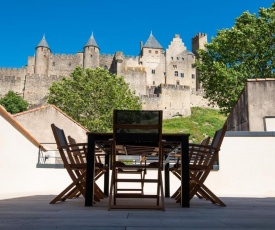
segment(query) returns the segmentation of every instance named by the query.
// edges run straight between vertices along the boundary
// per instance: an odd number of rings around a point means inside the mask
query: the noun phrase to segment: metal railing
[[[64,168],[63,162],[60,155],[58,150],[56,148],[56,143],[41,143],[38,150],[38,157],[37,168]],[[42,144],[45,150],[46,148],[46,151],[42,149]]]

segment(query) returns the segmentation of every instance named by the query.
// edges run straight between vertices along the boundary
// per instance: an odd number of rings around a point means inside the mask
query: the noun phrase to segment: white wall
[[[211,172],[205,184],[219,197],[227,196],[236,197],[275,197],[275,132],[257,133],[249,136],[242,135],[231,137],[228,131],[221,147],[220,156],[220,170]],[[71,181],[65,169],[46,169],[36,168],[38,153],[38,148],[30,142],[0,116],[0,181],[1,185],[0,190],[0,199],[24,196],[37,195],[47,195],[51,194],[56,195],[64,189]],[[179,180],[171,174],[170,182],[171,194],[179,187]],[[250,133],[248,132],[229,132],[232,133]],[[102,177],[99,184],[102,187]],[[151,189],[146,188],[149,193]],[[7,133],[2,130],[9,130]]]
[[[217,195],[222,196],[247,197],[275,197],[275,137],[273,132],[264,133],[262,132],[258,133],[254,132],[254,136],[244,136],[234,137],[226,136],[221,147],[220,156],[220,170],[211,172],[206,182],[207,186]],[[257,136],[261,133],[266,136]]]
[[[70,182],[70,179],[65,169],[39,169],[35,167],[38,159],[38,147],[33,144],[1,116],[0,117],[0,181],[1,185],[0,190],[0,199],[24,196],[46,194],[57,194],[63,190]]]

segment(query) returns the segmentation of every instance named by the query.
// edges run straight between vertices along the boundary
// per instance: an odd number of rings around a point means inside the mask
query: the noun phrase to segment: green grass
[[[220,129],[223,125],[226,119],[225,115],[220,114],[218,110],[214,109],[208,109],[196,107],[191,109],[191,116],[171,119],[163,121],[163,133],[186,133],[190,134],[190,142],[196,143],[200,143],[204,138],[208,136],[213,137],[216,130]]]

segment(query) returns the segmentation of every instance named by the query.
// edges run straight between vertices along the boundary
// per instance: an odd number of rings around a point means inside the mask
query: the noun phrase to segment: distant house
[[[63,129],[66,135],[70,135],[74,137],[78,142],[87,142],[87,134],[88,130],[80,124],[78,123],[58,108],[56,106],[48,104],[49,105],[42,106],[37,108],[13,115],[14,119],[16,120],[30,133],[41,143],[55,143],[54,137],[50,126],[53,122],[57,126]]]

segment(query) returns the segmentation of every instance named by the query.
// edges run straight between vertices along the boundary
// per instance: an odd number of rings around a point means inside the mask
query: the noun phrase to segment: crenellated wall
[[[159,89],[159,94],[153,94],[146,95],[141,97],[142,104],[142,108],[146,110],[146,109],[151,110],[149,109],[158,110],[163,110],[163,117],[164,119],[171,118],[178,116],[187,116],[191,115],[190,100],[190,87],[188,86],[171,85],[171,84],[168,85],[162,84]],[[147,90],[150,91],[150,89]]]
[[[75,54],[55,54],[51,53],[51,49],[45,43],[45,38],[43,37],[43,42],[36,47],[36,55],[28,58],[28,64],[24,67],[16,69],[8,68],[0,68],[0,97],[5,95],[9,90],[13,90],[23,96],[30,104],[30,109],[45,104],[47,99],[48,89],[54,81],[58,81],[63,77],[68,77],[78,65],[83,68],[93,68],[100,67],[106,69],[110,72],[123,77],[133,93],[141,98],[144,109],[162,109],[166,118],[180,115],[185,116],[190,115],[190,107],[208,107],[208,101],[203,98],[203,94],[197,92],[197,76],[196,69],[192,66],[195,63],[196,57],[194,53],[187,50],[179,35],[176,34],[165,52],[161,45],[157,48],[151,48],[147,46],[141,46],[141,53],[137,56],[129,56],[118,50],[115,54],[100,54],[99,47],[91,45],[84,47],[83,52],[78,52]],[[201,33],[192,38],[192,42],[193,48],[202,48],[207,40],[207,35]]]
[[[108,54],[101,54],[99,57],[99,67],[110,70],[112,69],[112,65],[114,61],[114,55]],[[111,72],[113,72],[112,70]]]

